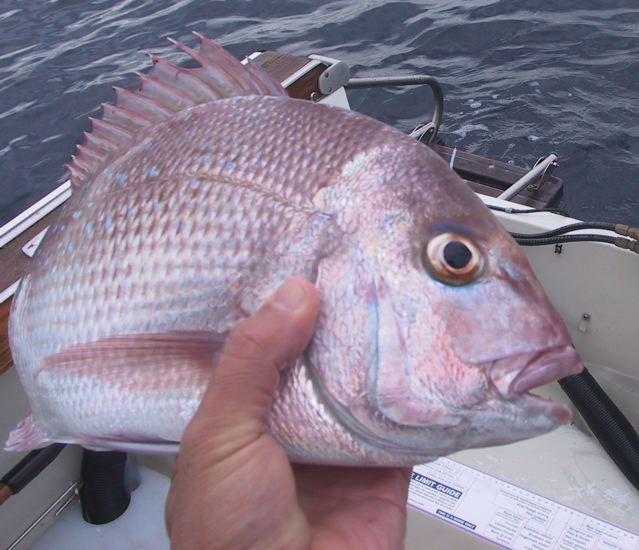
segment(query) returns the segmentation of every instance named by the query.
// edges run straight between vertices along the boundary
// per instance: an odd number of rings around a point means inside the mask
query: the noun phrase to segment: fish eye
[[[478,277],[483,266],[483,259],[477,246],[469,238],[453,233],[443,233],[434,237],[427,243],[422,252],[422,262],[427,271],[436,279],[446,284],[453,285],[462,285],[470,283]]]

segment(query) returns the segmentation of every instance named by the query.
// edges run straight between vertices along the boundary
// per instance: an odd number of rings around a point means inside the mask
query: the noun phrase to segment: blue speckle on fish
[[[223,171],[231,171],[236,167],[236,163],[231,161],[228,162],[223,165]]]
[[[88,234],[92,234],[93,232],[93,226],[91,222],[87,222],[84,227],[84,231]]]
[[[206,155],[201,158],[201,164],[205,167],[207,168],[211,166],[212,162],[212,158],[211,155]]]
[[[200,149],[204,150],[208,149],[210,144],[209,143],[207,140],[203,140],[199,145]]]
[[[153,208],[154,210],[154,212],[158,213],[162,211],[164,208],[164,203],[160,201],[156,202],[158,203],[155,203]]]
[[[104,227],[107,231],[108,230],[113,226],[113,222],[112,218],[108,217],[107,217],[104,222]]]
[[[193,189],[198,189],[200,186],[200,182],[199,180],[195,178],[190,181],[190,187]]]
[[[150,177],[154,177],[158,175],[159,173],[157,167],[153,166],[154,167],[150,167],[147,171],[147,176]]]
[[[78,219],[81,217],[81,212],[78,210],[77,210],[73,212],[72,217],[72,218],[77,220]]]
[[[115,177],[116,181],[121,184],[123,184],[127,181],[128,177],[128,175],[123,173],[117,173]]]

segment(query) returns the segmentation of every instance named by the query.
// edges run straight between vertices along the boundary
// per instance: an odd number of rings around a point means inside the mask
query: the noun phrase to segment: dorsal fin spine
[[[86,180],[88,176],[78,165],[76,161],[76,155],[72,155],[72,159],[70,163],[66,165],[69,170],[71,182],[74,188],[80,187],[82,183]]]
[[[201,64],[196,68],[184,68],[176,66],[156,56],[150,55],[153,66],[148,75],[140,75],[139,90],[134,92],[118,87],[113,88],[116,95],[116,105],[103,104],[102,119],[92,119],[92,131],[84,134],[84,142],[68,166],[73,184],[78,187],[98,173],[111,161],[134,142],[138,133],[173,116],[180,111],[199,104],[240,95],[287,95],[284,89],[255,63],[242,64],[216,43],[198,33],[194,33],[199,44],[197,51],[173,39],[168,39],[179,49]]]
[[[105,103],[101,105],[102,109],[102,120],[112,121],[135,132],[147,127],[154,122],[140,114],[121,107]]]
[[[169,84],[160,80],[152,75],[139,75],[140,79],[139,92],[146,97],[171,105],[177,111],[190,107],[196,104],[195,100],[188,95],[181,92]]]
[[[84,159],[81,154],[80,154],[73,156],[73,161],[76,166],[81,170],[85,172],[87,172],[88,171],[90,167],[88,162],[85,157]]]
[[[190,71],[176,66],[155,55],[150,55],[153,65],[150,75],[156,74],[160,78],[167,80],[171,79],[177,83],[181,82],[185,84],[189,89],[191,97],[198,103],[219,99],[220,97],[206,82],[199,78]]]
[[[92,130],[97,133],[105,136],[109,136],[124,141],[133,139],[134,133],[126,128],[115,123],[107,120],[89,117],[92,124]]]
[[[78,156],[88,158],[91,162],[100,163],[104,161],[107,157],[106,155],[94,149],[91,149],[83,145],[77,145]]]
[[[219,88],[222,93],[222,97],[229,97],[233,95],[233,90],[238,88],[245,92],[245,88],[242,83],[230,75],[225,71],[221,70],[216,66],[212,64],[208,58],[195,51],[178,41],[169,38],[170,41],[179,49],[190,56],[201,65],[199,76],[213,83],[217,82]]]
[[[154,99],[142,95],[137,92],[133,92],[120,87],[114,87],[118,101],[117,106],[121,105],[126,109],[132,110],[138,112],[156,122],[159,122],[172,115],[176,111],[164,105]]]
[[[89,147],[93,149],[101,150],[107,153],[112,153],[118,149],[118,145],[112,141],[104,138],[97,133],[83,132],[85,146]]]

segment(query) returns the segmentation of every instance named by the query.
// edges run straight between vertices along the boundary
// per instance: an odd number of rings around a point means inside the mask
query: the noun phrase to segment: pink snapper
[[[250,315],[288,277],[301,274],[317,284],[322,307],[312,342],[302,357],[283,373],[269,420],[271,430],[294,461],[337,464],[410,465],[465,448],[507,443],[547,432],[570,419],[569,409],[531,394],[529,390],[582,369],[565,327],[545,295],[518,246],[475,195],[435,152],[387,125],[348,110],[289,98],[283,88],[252,62],[244,66],[210,40],[198,35],[199,51],[176,44],[201,64],[185,70],[153,56],[154,67],[135,92],[117,89],[117,105],[106,105],[69,167],[75,191],[50,228],[15,296],[10,321],[10,346],[33,412],[9,436],[6,449],[27,450],[58,442],[76,443],[90,448],[159,452],[175,451],[186,426],[198,406],[223,341],[235,322]]]

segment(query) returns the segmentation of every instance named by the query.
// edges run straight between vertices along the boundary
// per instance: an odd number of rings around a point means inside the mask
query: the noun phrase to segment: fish
[[[388,125],[347,109],[289,97],[281,85],[253,62],[241,63],[215,42],[197,33],[198,49],[173,42],[198,65],[185,69],[152,55],[153,66],[135,91],[116,89],[116,104],[105,104],[69,165],[73,192],[50,227],[16,293],[10,316],[10,347],[32,411],[7,438],[6,450],[25,451],[60,441],[92,449],[158,453],[177,452],[182,433],[198,407],[223,343],[235,323],[251,315],[279,285],[292,276],[304,276],[316,285],[322,304],[312,340],[302,356],[282,372],[267,425],[293,461],[337,465],[413,465],[466,448],[503,444],[542,434],[570,420],[569,408],[530,393],[532,389],[582,370],[582,363],[565,326],[534,275],[523,253],[486,207],[445,162],[429,148]]]

